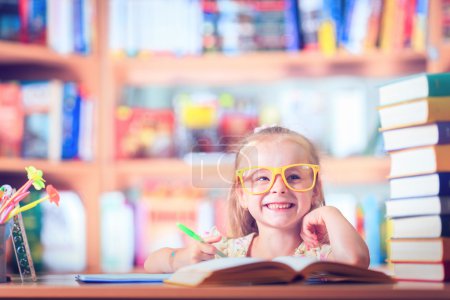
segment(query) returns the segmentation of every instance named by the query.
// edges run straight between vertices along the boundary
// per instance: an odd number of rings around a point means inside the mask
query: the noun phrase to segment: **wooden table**
[[[247,286],[190,288],[161,284],[82,284],[75,281],[73,275],[50,275],[40,277],[37,283],[22,283],[16,279],[9,283],[0,284],[0,299],[10,298],[21,299],[37,299],[41,298],[52,299],[450,299],[450,283],[401,282],[393,284],[306,284]]]

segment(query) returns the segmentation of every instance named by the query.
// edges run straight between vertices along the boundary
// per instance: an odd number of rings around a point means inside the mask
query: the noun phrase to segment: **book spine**
[[[436,74],[428,74],[427,77],[429,89],[429,96],[436,97],[441,97],[448,96],[450,93],[450,73],[440,73]]]
[[[77,85],[72,82],[68,82],[64,84],[64,89],[62,109],[62,146],[61,155],[63,159],[73,159],[77,157],[78,153],[79,124],[80,110],[80,96],[77,91]]]
[[[444,237],[450,237],[450,216],[442,216],[441,214],[440,218],[441,224],[441,236]]]
[[[445,214],[450,214],[450,198],[448,197],[441,197],[439,198],[440,206],[440,214],[444,215]]]
[[[438,139],[437,144],[445,144],[450,143],[450,122],[439,122],[437,123],[438,133]]]
[[[439,195],[450,195],[450,173],[440,173],[438,174],[439,178]],[[450,231],[450,228],[449,229]]]
[[[443,263],[444,273],[444,277],[443,281],[447,282],[450,281],[450,262],[448,261],[447,261]]]
[[[286,46],[286,50],[289,52],[300,51],[300,38],[299,25],[298,27],[299,21],[299,15],[298,8],[296,0],[286,0],[285,7],[285,28]]]

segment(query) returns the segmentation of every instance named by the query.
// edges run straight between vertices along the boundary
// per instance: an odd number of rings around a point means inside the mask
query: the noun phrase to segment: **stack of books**
[[[450,281],[450,73],[439,73],[437,74],[418,74],[392,82],[380,87],[379,93],[380,101],[379,113],[385,147],[391,158],[390,177],[390,199],[386,201],[386,214],[389,219],[391,234],[389,245],[389,259],[392,263],[395,277],[402,280],[435,281]]]

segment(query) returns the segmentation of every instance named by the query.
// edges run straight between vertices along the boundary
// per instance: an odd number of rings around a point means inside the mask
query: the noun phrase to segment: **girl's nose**
[[[271,189],[271,193],[286,193],[287,189],[287,188],[280,174],[279,174],[275,176],[273,185]]]

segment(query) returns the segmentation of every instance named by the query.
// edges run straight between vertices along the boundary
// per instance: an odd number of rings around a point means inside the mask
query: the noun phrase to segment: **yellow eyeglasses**
[[[240,169],[236,170],[236,175],[239,181],[246,192],[254,195],[266,193],[272,188],[276,176],[280,174],[286,186],[290,189],[297,192],[305,192],[311,190],[315,185],[318,173],[320,168],[318,165],[310,164],[292,164],[280,167],[266,167],[258,166]]]

